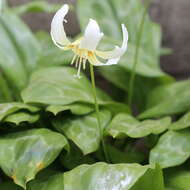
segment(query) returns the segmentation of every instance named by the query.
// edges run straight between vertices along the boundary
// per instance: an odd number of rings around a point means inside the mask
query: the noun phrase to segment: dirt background
[[[167,56],[161,57],[161,65],[164,70],[179,79],[190,78],[190,0],[154,0],[151,6],[150,13],[152,19],[161,24],[163,31],[163,45],[172,49],[174,54]],[[23,17],[26,22],[34,31],[40,29],[44,29],[49,30],[49,24],[53,15],[47,14],[34,14],[28,14]],[[79,26],[76,19],[72,19],[76,16],[74,14],[70,13],[71,20],[70,23],[72,26],[72,28],[67,28],[67,32],[72,36],[76,34],[79,30]],[[16,5],[30,1],[31,0],[9,0],[10,5]],[[60,2],[62,3],[68,1],[59,0],[49,0],[49,2],[54,3]],[[67,0],[71,2],[75,3],[75,0]]]

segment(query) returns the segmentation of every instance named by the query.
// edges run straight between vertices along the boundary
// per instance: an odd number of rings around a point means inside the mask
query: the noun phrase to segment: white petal
[[[88,59],[91,64],[95,66],[104,66],[113,65],[117,64],[120,59],[120,57],[118,58],[110,59],[105,63],[100,62],[95,55],[91,55],[93,56],[89,56]]]
[[[99,43],[99,42],[103,36],[103,33],[101,32],[98,24],[95,20],[91,19],[90,19],[88,24],[85,30],[85,33],[80,45],[80,48],[85,49],[87,49],[91,51],[95,50],[97,46]]]
[[[116,46],[114,50],[110,51],[102,52],[104,51],[96,51],[96,54],[100,57],[104,59],[114,59],[120,57],[125,53],[127,49],[128,39],[128,32],[124,24],[122,24],[123,40],[122,46],[120,47]]]
[[[51,27],[51,35],[52,39],[56,46],[60,47],[61,49],[62,47],[62,46],[66,45],[70,43],[66,36],[66,34],[64,30],[63,21],[65,21],[65,19],[64,19],[69,10],[69,6],[66,4],[64,4],[56,13],[52,20]]]

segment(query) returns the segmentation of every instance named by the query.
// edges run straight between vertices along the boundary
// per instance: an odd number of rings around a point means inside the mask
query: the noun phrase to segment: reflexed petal
[[[128,32],[124,24],[122,24],[123,40],[122,46],[120,47],[116,46],[114,50],[110,51],[102,52],[104,51],[96,51],[96,54],[100,57],[104,59],[113,59],[121,57],[125,52],[127,50],[128,38]]]
[[[100,30],[99,26],[95,20],[91,19],[90,20],[85,30],[85,33],[80,45],[80,48],[85,49],[91,50],[91,51],[95,50],[97,46],[99,43],[99,42],[103,36],[103,34]]]
[[[66,4],[60,9],[59,9],[55,15],[52,20],[51,27],[51,35],[52,39],[56,46],[59,46],[57,47],[62,48],[62,46],[67,45],[70,43],[66,36],[64,29],[63,22],[65,17],[69,10],[69,6]]]
[[[105,66],[117,64],[120,59],[120,57],[118,58],[110,59],[105,63],[99,61],[95,55],[91,55],[93,56],[90,56],[89,55],[88,60],[90,63],[91,64],[95,66]]]

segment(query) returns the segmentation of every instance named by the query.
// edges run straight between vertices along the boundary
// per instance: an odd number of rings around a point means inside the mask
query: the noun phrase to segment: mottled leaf
[[[89,113],[93,111],[94,111],[94,106],[90,105],[91,104],[86,104],[77,102],[77,103],[72,104],[68,105],[51,105],[46,108],[46,111],[52,112],[55,116],[56,115],[60,112],[68,110],[72,111],[70,112],[77,115],[89,114],[87,113]]]
[[[117,115],[116,115],[111,122],[107,128],[106,131],[108,134],[115,138],[117,137],[124,136],[128,136],[134,138],[139,138],[152,134],[158,134],[164,132],[169,126],[171,122],[171,119],[168,117],[158,120],[145,120],[141,122],[140,122],[136,119],[130,115],[121,113]]]
[[[150,155],[150,163],[157,163],[164,168],[170,167],[182,164],[183,163],[190,157],[190,131],[188,130],[185,130],[181,131],[177,131],[179,132],[173,131],[169,131],[161,136],[156,146],[151,150]]]
[[[172,126],[171,124],[170,129],[175,130],[179,130],[190,127],[190,112],[187,113],[177,121],[172,123]]]
[[[53,121],[53,124],[57,130],[64,134],[70,139],[81,149],[84,154],[87,154],[95,151],[98,149],[100,141],[100,137],[99,128],[97,122],[96,114],[94,111],[94,113],[87,115],[81,116],[77,116],[69,117],[68,119],[64,118],[65,117],[59,118],[59,117]],[[111,115],[109,111],[107,110],[102,110],[100,113],[100,117],[102,129],[103,130],[111,119]]]
[[[64,190],[64,179],[62,174],[56,174],[58,175],[54,175],[45,180],[35,180],[30,183],[29,182],[28,189],[29,190]]]
[[[51,67],[49,68],[41,69],[32,74],[32,75],[29,86],[22,92],[22,97],[25,103],[37,103],[49,105],[67,105],[76,102],[83,102],[94,103],[94,99],[92,93],[92,89],[90,83],[85,76],[81,74],[82,75],[81,80],[73,76],[78,72],[74,69],[70,67]],[[98,91],[99,96],[99,100],[103,101],[104,100],[110,100],[110,98],[102,92]]]
[[[0,104],[0,121],[10,114],[14,114],[13,113],[21,110],[25,110],[31,112],[36,112],[40,109],[39,108],[32,106],[22,103],[18,102],[14,102],[10,103],[6,103]]]
[[[153,90],[149,95],[147,101],[148,99],[147,106],[147,110],[144,112],[140,114],[139,118],[144,118],[157,117],[165,115],[168,115],[180,113],[184,112],[190,109],[190,80],[186,80],[178,82],[172,84],[166,85],[161,86]]]
[[[23,122],[33,123],[37,121],[38,119],[39,121],[40,115],[38,114],[34,114],[26,112],[17,112],[15,113],[14,113],[10,115],[7,116],[3,121],[3,122],[7,122],[14,123],[17,125],[18,125]]]
[[[26,189],[26,183],[34,178],[37,173],[42,169],[48,166],[59,154],[63,147],[66,147],[67,143],[65,137],[58,133],[53,132],[47,129],[36,129],[15,133],[9,134],[0,138],[0,166],[5,173],[13,179],[15,183]]]
[[[150,166],[142,166],[138,164],[117,164],[113,165],[104,163],[97,163],[93,165],[82,165],[64,174],[64,188],[68,190],[98,190],[102,189],[107,190],[129,190],[150,168]],[[152,179],[154,178],[150,178],[150,180]]]

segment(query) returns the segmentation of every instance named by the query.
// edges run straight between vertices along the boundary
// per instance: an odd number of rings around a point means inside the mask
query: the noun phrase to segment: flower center
[[[86,68],[86,64],[88,57],[93,55],[93,52],[88,50],[79,48],[79,46],[77,45],[70,45],[70,47],[74,53],[75,54],[71,62],[71,64],[72,66],[75,62],[75,67],[79,69],[78,70],[76,77],[80,78],[80,73],[81,67],[82,65],[84,70]]]

